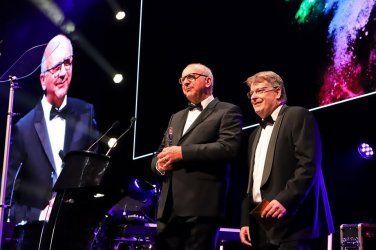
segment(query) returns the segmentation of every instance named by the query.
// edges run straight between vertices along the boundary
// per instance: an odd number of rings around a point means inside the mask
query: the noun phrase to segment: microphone
[[[173,129],[174,128],[170,127],[168,129],[168,138],[167,136],[168,142],[168,146],[172,146],[173,134]]]
[[[136,118],[135,117],[131,117],[130,122],[130,124],[128,128],[116,139],[114,140],[116,140],[113,144],[109,149],[106,154],[106,156],[109,154],[112,149],[116,146],[118,141],[127,133],[129,132],[129,131],[132,127],[136,120]]]
[[[86,151],[88,151],[102,139],[103,139],[103,137],[107,135],[109,131],[118,126],[120,123],[119,121],[115,121],[107,131],[90,146]]]
[[[167,146],[172,146],[173,132],[173,127],[169,126],[170,125],[173,117],[173,114],[170,118],[169,123],[168,121],[168,125],[169,127],[167,129],[164,134],[164,139],[166,136],[167,142]],[[153,153],[154,157],[155,156],[160,153],[163,149],[164,148],[159,147],[158,150]]]

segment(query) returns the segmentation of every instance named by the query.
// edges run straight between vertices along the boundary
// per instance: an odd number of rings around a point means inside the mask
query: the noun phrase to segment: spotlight
[[[117,144],[117,139],[115,138],[110,138],[107,143],[109,148],[112,148],[116,146]]]
[[[119,83],[122,82],[123,78],[122,74],[115,74],[113,78],[113,80],[115,83]]]
[[[365,159],[369,159],[373,157],[374,154],[373,149],[370,145],[366,143],[363,143],[358,146],[358,152],[361,157]]]
[[[68,34],[69,34],[75,31],[75,24],[73,22],[69,21],[60,26],[63,31]]]
[[[121,20],[125,18],[126,16],[126,12],[122,10],[123,8],[118,2],[118,0],[107,0],[117,20]]]
[[[116,18],[117,20],[121,20],[125,18],[126,14],[124,11],[118,11],[116,14]]]

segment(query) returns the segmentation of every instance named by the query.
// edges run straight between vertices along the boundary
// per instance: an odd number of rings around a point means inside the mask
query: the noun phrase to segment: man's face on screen
[[[70,84],[72,76],[73,58],[71,46],[69,41],[63,39],[59,41],[59,46],[50,53],[46,53],[49,55],[45,60],[45,64],[46,68],[45,72],[41,73],[40,78],[41,83],[42,87],[45,92],[47,99],[50,103],[54,105],[64,99],[67,94]]]

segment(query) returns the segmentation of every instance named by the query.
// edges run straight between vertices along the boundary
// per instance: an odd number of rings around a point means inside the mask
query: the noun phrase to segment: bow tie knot
[[[274,123],[274,122],[273,118],[269,115],[269,116],[259,122],[261,127],[264,128],[268,125],[273,125]]]
[[[200,111],[204,110],[203,109],[202,105],[201,104],[201,103],[196,104],[192,103],[190,103],[189,102],[188,107],[190,111],[196,109]]]
[[[49,116],[50,120],[51,120],[57,116],[63,118],[61,119],[66,119],[67,113],[67,109],[65,106],[63,109],[59,110],[55,107],[53,105],[51,108],[50,114],[50,118]]]

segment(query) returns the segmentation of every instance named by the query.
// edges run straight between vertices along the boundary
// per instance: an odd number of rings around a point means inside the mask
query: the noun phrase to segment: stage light
[[[107,73],[109,77],[113,77],[115,70],[111,65],[91,43],[78,31],[74,23],[66,18],[63,12],[59,7],[54,1],[38,0],[29,0],[39,9],[58,27],[81,47],[93,60],[95,62]],[[114,10],[120,10],[121,8],[116,2],[116,0],[107,0],[113,4],[111,5]],[[115,83],[119,83],[123,80],[123,76],[116,74],[114,78]]]
[[[126,16],[126,12],[121,9],[123,9],[120,5],[117,0],[107,0],[117,20],[123,20]]]
[[[75,24],[73,23],[74,22],[68,21],[62,25],[61,24],[61,28],[65,33],[69,34],[74,32],[75,30]]]
[[[110,138],[107,143],[109,148],[111,148],[115,147],[117,143],[117,139],[115,138]]]
[[[115,74],[113,78],[114,83],[118,83],[122,82],[123,78],[122,74]]]
[[[124,11],[118,11],[116,14],[116,18],[117,20],[121,20],[125,18],[126,14]]]
[[[365,159],[369,159],[373,157],[374,154],[373,149],[370,145],[366,143],[363,143],[358,146],[358,152],[361,157]]]
[[[74,32],[76,28],[74,23],[65,16],[61,8],[53,1],[31,0],[31,1],[41,12],[45,14],[48,19],[58,27],[66,34],[70,34]]]

